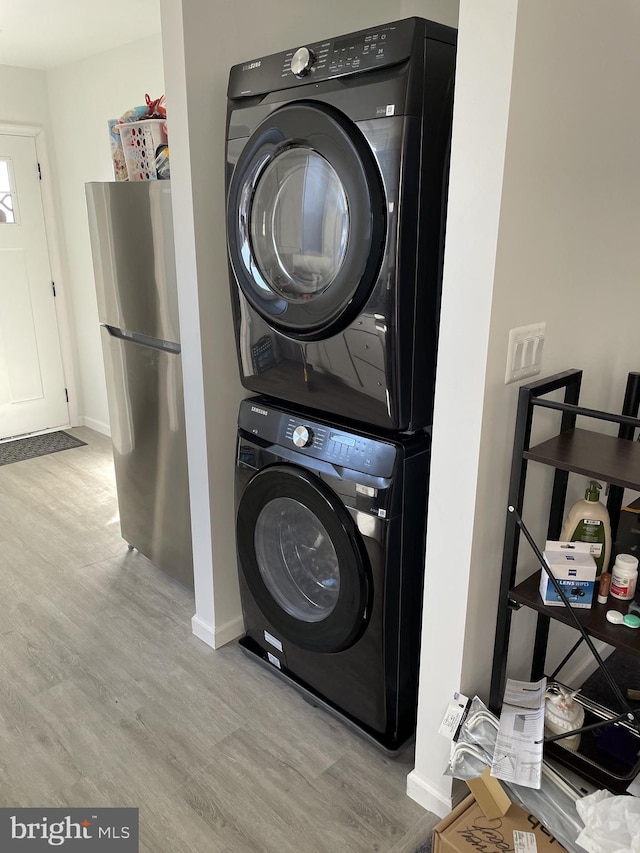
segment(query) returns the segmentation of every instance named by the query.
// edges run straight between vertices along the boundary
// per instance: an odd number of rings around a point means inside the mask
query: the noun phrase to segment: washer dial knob
[[[310,446],[312,444],[314,436],[312,431],[309,427],[303,426],[297,426],[293,432],[293,442],[297,447],[301,448]]]
[[[291,61],[291,70],[296,77],[303,77],[308,74],[315,60],[315,56],[312,50],[306,47],[301,47],[294,54]]]

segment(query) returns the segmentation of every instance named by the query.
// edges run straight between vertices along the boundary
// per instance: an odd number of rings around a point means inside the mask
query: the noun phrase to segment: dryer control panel
[[[369,474],[379,478],[388,478],[392,476],[398,450],[393,443],[373,438],[363,433],[347,431],[327,423],[282,411],[263,401],[250,399],[241,402],[238,425],[240,429],[271,445],[275,445],[284,452],[288,450],[341,467]]]
[[[299,78],[303,78],[310,74],[314,76],[336,76],[341,73],[347,73],[387,64],[384,60],[399,52],[392,47],[400,46],[402,42],[395,42],[393,38],[396,27],[385,27],[379,32],[360,33],[333,41],[328,41],[286,52],[284,56],[281,72],[281,80],[292,75]],[[393,61],[399,61],[396,57]]]
[[[342,36],[303,45],[299,45],[283,53],[274,54],[237,65],[231,69],[228,90],[228,98],[246,97],[309,83],[370,70],[405,61],[412,56],[412,45],[419,23],[415,17]],[[421,25],[429,25],[437,30],[439,25],[420,20]]]

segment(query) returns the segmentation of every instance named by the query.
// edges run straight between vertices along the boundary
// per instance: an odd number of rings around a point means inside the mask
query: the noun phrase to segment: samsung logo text
[[[251,406],[251,411],[266,417],[269,414],[267,410],[255,406]]]
[[[261,65],[261,61],[255,61],[244,64],[241,69],[244,71],[252,70],[260,67]]]

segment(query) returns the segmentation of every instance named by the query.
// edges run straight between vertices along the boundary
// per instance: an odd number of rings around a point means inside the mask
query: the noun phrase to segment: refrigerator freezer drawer
[[[121,529],[123,538],[150,559],[152,563],[187,586],[193,587],[193,573],[181,359],[180,354],[142,345],[130,340],[112,336],[103,326],[101,330],[106,375]]]
[[[86,191],[99,317],[100,322],[128,331],[167,341],[180,342],[170,181],[143,181],[136,183],[87,183]]]

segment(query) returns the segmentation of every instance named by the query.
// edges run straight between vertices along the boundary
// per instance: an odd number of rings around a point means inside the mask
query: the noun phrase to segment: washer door
[[[367,624],[372,587],[366,550],[354,523],[342,503],[319,479],[303,469],[292,465],[275,465],[264,468],[253,477],[244,490],[237,512],[237,533],[239,564],[248,587],[263,615],[283,638],[309,651],[334,652],[346,649],[358,639]]]
[[[343,329],[360,311],[378,275],[386,233],[386,215],[381,177],[375,159],[360,130],[339,111],[321,104],[300,102],[275,110],[254,132],[243,149],[231,180],[227,203],[227,230],[230,259],[238,283],[248,301],[269,325],[296,339],[317,340]]]

